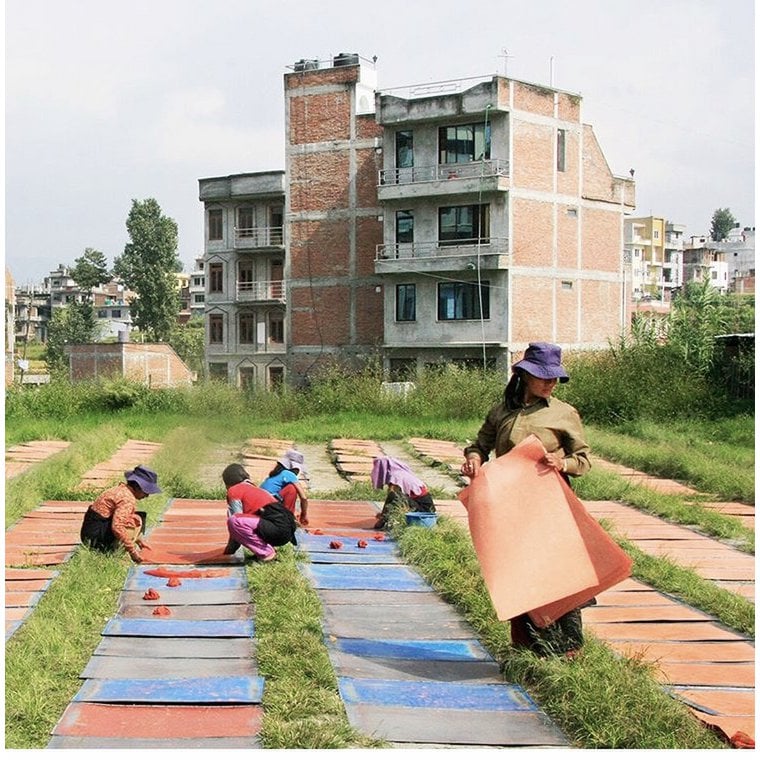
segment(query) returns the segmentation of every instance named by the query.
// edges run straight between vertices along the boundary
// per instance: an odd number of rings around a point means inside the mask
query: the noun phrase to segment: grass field
[[[425,414],[370,414],[347,410],[329,413],[309,408],[288,419],[259,413],[242,415],[237,408],[206,415],[127,409],[109,412],[9,417],[6,421],[6,444],[42,438],[60,438],[73,442],[67,451],[13,479],[6,486],[6,529],[45,499],[83,498],[73,489],[85,471],[111,455],[127,438],[162,442],[164,446],[151,463],[159,473],[164,494],[148,499],[149,523],[155,521],[169,497],[224,498],[220,483],[209,486],[198,474],[220,447],[240,448],[249,437],[287,438],[306,443],[346,437],[400,440],[414,436],[444,439],[461,443],[474,436],[482,420],[477,416],[451,418]],[[541,661],[509,647],[507,626],[495,621],[469,541],[456,526],[442,519],[439,530],[425,532],[395,523],[393,529],[407,558],[469,619],[510,679],[524,684],[573,741],[583,748],[716,748],[725,746],[681,705],[666,696],[643,663],[614,657],[602,642],[591,639],[578,661]],[[27,621],[6,645],[6,748],[46,747],[49,732],[79,686],[78,675],[90,656],[104,624],[112,614],[130,562],[124,555],[102,556],[81,549],[68,562]],[[270,748],[337,748],[377,746],[349,729],[320,635],[318,599],[295,569],[296,553],[288,549],[275,564],[248,566],[250,589],[277,588],[277,594],[257,606],[257,635],[268,644],[259,665],[266,677],[264,743]],[[595,453],[656,474],[681,478],[708,493],[736,499],[754,500],[753,419],[746,417],[713,429],[711,445],[702,425],[654,426],[617,430],[589,427],[587,435]],[[671,497],[664,500],[623,488],[618,480],[595,474],[578,482],[580,498],[621,499],[642,509],[731,538],[746,551],[754,551],[754,536],[732,517],[716,521],[705,507]],[[679,578],[680,595],[692,604],[705,607],[738,630],[754,631],[754,606],[730,593],[718,594],[697,577]],[[635,559],[648,583],[667,585],[673,575],[644,557]],[[365,490],[347,488],[339,498],[368,498]]]

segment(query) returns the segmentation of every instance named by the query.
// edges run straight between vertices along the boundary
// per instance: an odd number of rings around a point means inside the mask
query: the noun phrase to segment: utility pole
[[[509,55],[507,49],[503,48],[501,53],[499,57],[504,59],[504,76],[507,77],[508,59],[514,57],[514,56]]]

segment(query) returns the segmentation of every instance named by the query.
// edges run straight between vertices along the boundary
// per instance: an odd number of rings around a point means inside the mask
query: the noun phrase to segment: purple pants
[[[247,548],[257,557],[263,559],[267,559],[274,556],[276,552],[274,547],[270,545],[261,538],[256,531],[260,518],[252,515],[246,515],[242,513],[236,513],[228,517],[227,525],[230,538]]]

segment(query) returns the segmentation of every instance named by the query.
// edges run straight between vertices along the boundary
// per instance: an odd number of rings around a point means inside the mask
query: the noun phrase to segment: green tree
[[[114,263],[114,273],[122,278],[126,286],[137,293],[137,297],[131,304],[134,323],[151,340],[167,340],[176,326],[179,309],[179,296],[174,272],[181,270],[182,265],[177,256],[178,230],[176,222],[163,214],[159,205],[155,199],[150,198],[143,201],[133,200],[126,224],[130,240],[121,256],[117,257]]]
[[[97,250],[87,247],[84,252],[83,255],[75,260],[75,264],[70,273],[73,280],[86,292],[86,296],[91,300],[91,289],[104,283],[108,282],[111,276],[108,269],[106,259],[103,253]]]
[[[731,212],[729,208],[717,208],[712,217],[710,234],[713,241],[721,241],[727,237],[729,231],[736,226],[736,220]]]
[[[170,334],[168,341],[177,354],[188,366],[192,370],[202,375],[204,368],[205,326],[203,317],[194,317],[183,325],[177,324]]]
[[[48,328],[48,334],[45,352],[45,359],[51,374],[65,372],[68,368],[68,361],[63,350],[66,345],[89,343],[94,341],[96,333],[96,327],[92,307],[89,302],[83,302],[74,302],[64,307],[54,309]]]

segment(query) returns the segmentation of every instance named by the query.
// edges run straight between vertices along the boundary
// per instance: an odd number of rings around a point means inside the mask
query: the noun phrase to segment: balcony
[[[236,286],[236,300],[239,302],[245,302],[249,303],[258,302],[271,302],[285,305],[286,301],[286,297],[285,284],[284,280],[272,280],[274,281],[238,282]]]
[[[439,164],[432,166],[386,169],[379,171],[378,182],[378,199],[382,201],[420,197],[447,195],[454,193],[508,191],[509,161],[500,159],[488,159],[466,163]]]
[[[279,227],[248,227],[244,228],[236,227],[234,231],[234,249],[283,248],[283,226]]]
[[[488,238],[453,241],[432,241],[413,243],[382,244],[377,246],[375,262],[375,274],[388,274],[404,272],[455,271],[465,269],[475,269],[480,259],[480,268],[491,270],[508,268],[511,258],[508,238]]]

